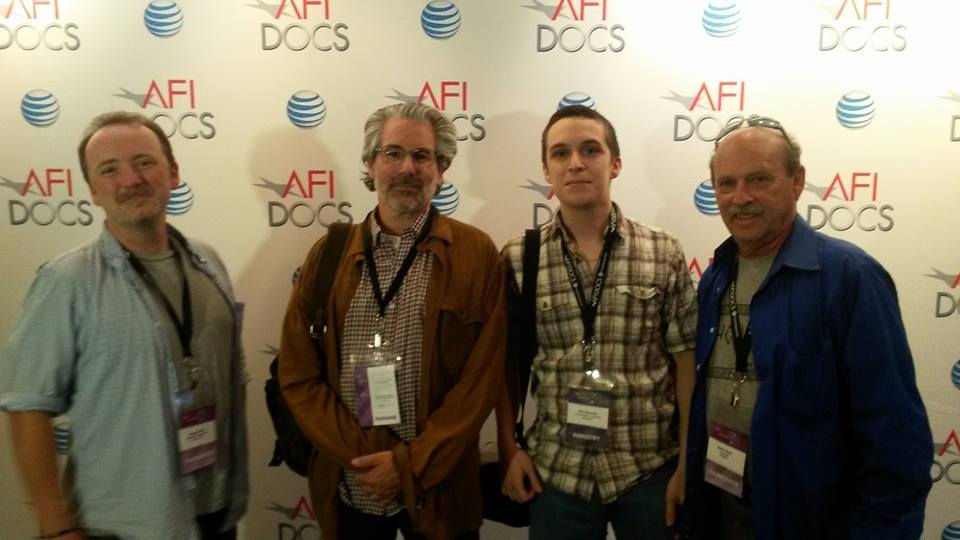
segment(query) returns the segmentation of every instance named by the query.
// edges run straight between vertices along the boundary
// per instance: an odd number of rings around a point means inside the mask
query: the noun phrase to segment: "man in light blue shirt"
[[[166,203],[180,176],[168,139],[155,123],[136,113],[116,112],[96,117],[86,131],[77,152],[95,204],[106,212],[105,229],[97,239],[60,256],[40,267],[0,367],[0,409],[8,412],[16,457],[27,495],[35,508],[40,538],[89,539],[226,540],[236,538],[236,522],[245,511],[248,493],[243,379],[240,344],[240,314],[224,266],[210,246],[185,238],[166,223]],[[70,416],[72,438],[65,481],[59,482],[50,418],[63,414]]]

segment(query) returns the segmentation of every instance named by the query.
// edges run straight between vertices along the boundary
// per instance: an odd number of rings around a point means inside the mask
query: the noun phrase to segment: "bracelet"
[[[82,531],[84,529],[81,527],[73,526],[55,533],[43,534],[34,537],[35,539],[40,540],[49,540],[58,538],[72,532]]]

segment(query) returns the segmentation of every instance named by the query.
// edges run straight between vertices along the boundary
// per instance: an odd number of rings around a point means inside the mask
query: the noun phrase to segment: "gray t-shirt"
[[[198,404],[215,406],[217,434],[217,459],[214,465],[193,472],[196,483],[195,501],[198,514],[211,513],[225,508],[228,497],[226,493],[230,467],[231,415],[227,413],[234,405],[229,402],[231,387],[230,378],[233,322],[229,305],[212,280],[189,262],[189,255],[182,246],[173,244],[184,261],[192,308],[193,328],[191,343],[193,359],[204,376],[196,390]],[[182,295],[183,275],[180,263],[172,250],[159,255],[134,254],[153,278],[181,321],[183,317]],[[183,361],[183,353],[176,328],[153,287],[148,287],[158,304],[166,330],[171,337],[171,344],[180,389],[190,388],[190,379]]]
[[[736,380],[740,378],[736,371],[736,358],[733,341],[733,332],[729,307],[729,287],[724,293],[720,309],[718,338],[713,349],[707,374],[707,388],[706,413],[707,423],[716,422],[749,436],[751,431],[751,419],[760,385],[755,367],[752,348],[747,360],[746,378],[738,387],[739,401],[735,407],[730,404]],[[742,332],[750,325],[750,301],[769,271],[776,253],[756,258],[738,258],[738,272],[736,284],[736,301]],[[752,538],[752,509],[741,505],[735,496],[721,492],[722,523],[718,525],[718,533],[723,539],[742,538]],[[744,477],[745,486],[749,486],[750,479],[751,453],[748,448]]]

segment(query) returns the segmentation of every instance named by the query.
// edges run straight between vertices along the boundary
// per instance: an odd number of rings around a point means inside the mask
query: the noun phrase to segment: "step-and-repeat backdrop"
[[[780,119],[802,144],[808,180],[798,208],[815,229],[862,245],[887,267],[897,284],[921,390],[929,412],[936,444],[924,539],[960,538],[960,338],[960,250],[958,246],[960,183],[960,73],[955,68],[960,3],[948,0],[688,0],[662,3],[627,0],[229,0],[0,0],[0,251],[4,255],[0,284],[0,340],[8,339],[35,270],[44,261],[99,234],[103,215],[92,203],[74,151],[82,129],[96,113],[118,109],[140,111],[158,121],[172,141],[183,179],[167,207],[172,224],[217,246],[247,309],[243,341],[252,380],[248,388],[253,492],[244,531],[248,539],[308,540],[319,538],[303,480],[287,471],[266,467],[274,439],[261,395],[268,364],[275,352],[292,274],[313,242],[334,221],[360,221],[376,201],[360,182],[362,124],[368,113],[385,104],[420,100],[450,115],[459,131],[460,150],[434,203],[444,213],[486,229],[498,244],[551,218],[557,203],[542,177],[538,136],[549,114],[564,103],[583,103],[605,113],[619,130],[624,172],[613,184],[614,196],[628,216],[672,230],[682,240],[695,281],[709,263],[714,248],[726,235],[707,176],[712,141],[727,122],[755,112]],[[35,529],[17,482],[5,421],[0,429],[0,538],[27,538]],[[490,526],[485,538],[522,537]]]

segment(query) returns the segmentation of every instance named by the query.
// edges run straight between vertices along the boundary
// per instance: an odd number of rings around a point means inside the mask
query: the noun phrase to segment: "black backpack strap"
[[[540,228],[526,229],[524,240],[522,276],[522,285],[519,301],[519,321],[521,341],[518,348],[517,366],[519,371],[519,385],[518,414],[515,428],[516,440],[525,447],[523,418],[526,398],[532,374],[532,361],[538,350],[538,344],[536,318],[536,303],[537,281],[539,266],[540,236]],[[536,382],[533,383],[533,392],[536,388]]]
[[[337,222],[329,226],[324,246],[315,270],[313,285],[307,299],[307,312],[314,313],[309,329],[311,337],[321,351],[323,346],[320,342],[325,331],[325,312],[331,291],[333,282],[348,239],[351,226],[345,223]],[[325,362],[321,361],[320,371],[322,380],[326,380]],[[321,358],[325,355],[321,354]]]

